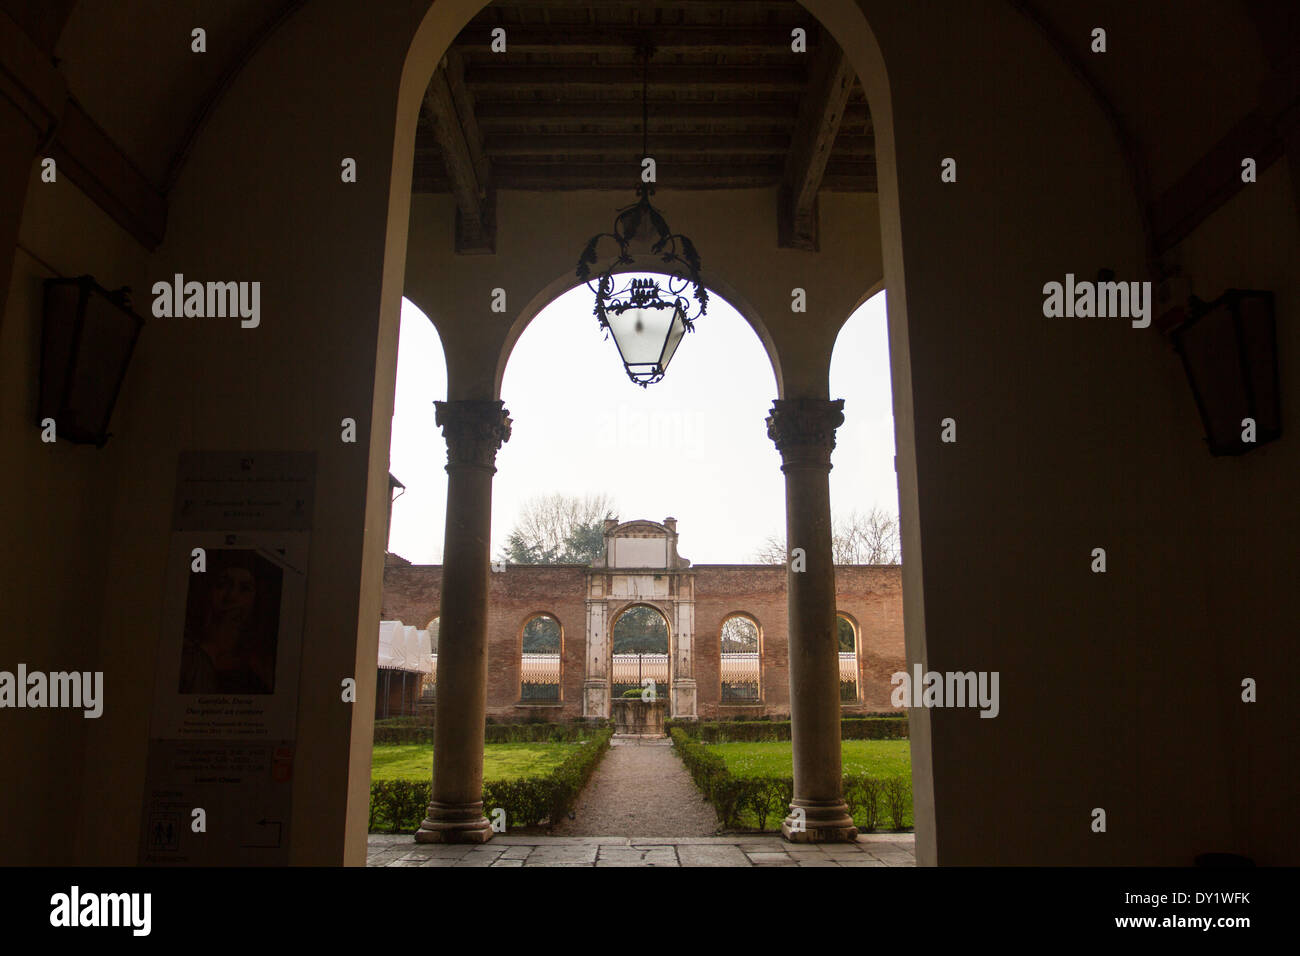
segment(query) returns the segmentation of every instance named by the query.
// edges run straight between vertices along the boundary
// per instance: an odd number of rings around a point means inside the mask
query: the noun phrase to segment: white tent
[[[417,658],[419,671],[426,674],[431,674],[433,670],[431,657],[432,651],[430,636],[428,630],[417,630],[418,642],[418,654]]]
[[[417,627],[407,624],[404,629],[404,658],[403,669],[407,671],[420,671],[420,649]]]
[[[433,674],[432,644],[429,632],[397,621],[381,621],[380,626],[378,668]]]
[[[405,660],[404,647],[404,625],[399,621],[380,621],[378,660],[378,667],[389,669],[401,669],[404,665]]]

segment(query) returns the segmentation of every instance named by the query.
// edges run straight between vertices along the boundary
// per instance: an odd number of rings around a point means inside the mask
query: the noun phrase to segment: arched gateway
[[[605,555],[593,562],[587,581],[588,649],[583,694],[583,717],[610,717],[610,688],[615,678],[613,628],[618,616],[636,605],[647,605],[659,611],[668,623],[668,715],[675,718],[695,718],[697,701],[694,662],[694,573],[688,560],[678,556],[676,522],[671,516],[661,523],[641,519],[623,523],[607,519],[604,529]]]

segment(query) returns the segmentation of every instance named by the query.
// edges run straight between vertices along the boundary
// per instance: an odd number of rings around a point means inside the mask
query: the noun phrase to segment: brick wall
[[[488,715],[499,720],[543,719],[566,720],[580,717],[586,646],[586,568],[582,566],[514,566],[490,576],[488,631]],[[789,714],[785,568],[778,566],[740,565],[702,565],[694,567],[697,711],[701,718]],[[900,567],[841,566],[836,568],[839,609],[859,627],[859,701],[842,706],[845,712],[890,712],[890,674],[905,669]],[[522,625],[536,613],[552,614],[562,629],[562,687],[560,704],[520,703],[520,660]],[[759,624],[762,663],[759,704],[721,704],[720,637],[722,622],[732,613],[744,613]],[[390,562],[386,567],[381,619],[398,620],[423,628],[438,614],[442,568]],[[439,640],[454,640],[454,635],[443,633]]]

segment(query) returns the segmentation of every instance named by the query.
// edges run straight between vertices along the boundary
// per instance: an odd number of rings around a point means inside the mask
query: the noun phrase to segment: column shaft
[[[834,446],[834,430],[843,421],[842,400],[776,400],[767,428],[782,456],[786,480],[788,629],[794,786],[794,802],[781,830],[787,839],[798,842],[852,841],[858,834],[842,796],[838,647],[836,628],[836,597],[829,488],[830,453]]]
[[[482,805],[483,762],[487,688],[487,624],[490,565],[491,493],[496,451],[510,435],[510,419],[500,401],[436,402],[436,423],[442,426],[448,445],[448,493],[440,613],[438,684],[435,709],[433,786],[428,815],[415,835],[418,842],[487,842],[492,832]]]

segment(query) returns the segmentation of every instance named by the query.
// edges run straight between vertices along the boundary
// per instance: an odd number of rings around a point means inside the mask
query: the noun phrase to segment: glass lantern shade
[[[644,386],[659,381],[663,376],[686,330],[685,318],[679,303],[669,301],[632,306],[620,311],[609,310],[605,317],[630,378],[636,383]]]
[[[1180,355],[1204,425],[1208,447],[1213,455],[1240,455],[1281,435],[1278,367],[1273,293],[1266,291],[1228,290],[1217,301],[1197,307],[1191,319],[1173,332],[1174,345]],[[1254,421],[1254,442],[1244,439],[1245,419]]]
[[[110,293],[88,276],[70,279],[50,279],[45,282],[44,316],[38,413],[38,425],[51,418],[55,423],[57,440],[103,446],[108,439],[108,426],[143,320],[130,309],[124,292]]]

